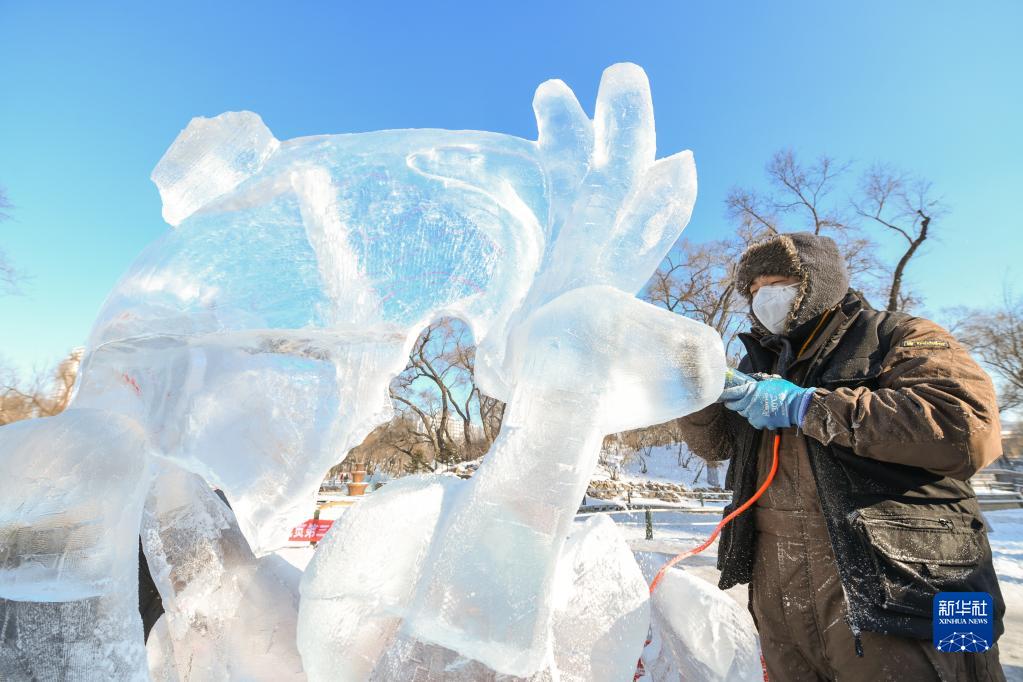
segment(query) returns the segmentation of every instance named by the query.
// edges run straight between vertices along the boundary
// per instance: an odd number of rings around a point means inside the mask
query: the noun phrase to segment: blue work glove
[[[751,425],[758,429],[778,429],[802,425],[814,388],[803,388],[779,377],[771,377],[727,389],[722,393],[721,400],[727,408],[738,412],[748,420]]]

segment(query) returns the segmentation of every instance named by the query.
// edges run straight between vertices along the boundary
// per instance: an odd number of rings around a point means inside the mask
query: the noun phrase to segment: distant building
[[[1002,437],[1003,455],[990,466],[993,468],[999,468],[1023,470],[1023,422],[1016,420],[1003,423]]]

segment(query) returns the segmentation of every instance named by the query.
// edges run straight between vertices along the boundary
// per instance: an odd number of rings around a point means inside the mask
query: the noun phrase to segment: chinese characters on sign
[[[993,601],[990,594],[981,592],[944,593],[936,594],[933,603],[933,644],[938,651],[949,653],[979,653],[989,650],[993,643]]]
[[[334,522],[332,520],[310,519],[292,529],[289,541],[296,542],[320,542]]]
[[[988,617],[988,602],[982,599],[938,599],[938,617],[970,616]]]

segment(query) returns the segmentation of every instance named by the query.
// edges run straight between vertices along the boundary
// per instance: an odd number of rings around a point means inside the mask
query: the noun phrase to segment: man
[[[932,597],[938,592],[987,592],[995,599],[995,637],[1001,634],[1004,609],[981,514],[967,478],[1000,455],[1000,427],[992,382],[950,334],[934,323],[905,314],[873,310],[859,294],[849,289],[845,263],[832,239],[808,233],[778,235],[749,247],[735,271],[738,289],[751,302],[752,331],[739,336],[748,351],[738,369],[762,380],[725,391],[724,401],[680,420],[688,444],[708,461],[730,459],[726,486],[734,492],[733,508],[751,497],[771,470],[776,435],[780,437],[776,478],[754,507],[724,528],[719,547],[720,589],[750,582],[750,609],[758,628],[771,682],[814,680],[1004,680],[995,646],[985,653],[957,654],[937,652],[932,644]]]

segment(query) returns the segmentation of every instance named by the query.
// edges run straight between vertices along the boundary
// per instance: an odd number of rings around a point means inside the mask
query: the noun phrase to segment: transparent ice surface
[[[146,501],[141,538],[150,571],[161,595],[164,609],[159,634],[148,642],[151,676],[184,681],[235,679],[272,681],[305,679],[295,640],[297,621],[299,571],[274,554],[260,558],[254,557],[228,505],[198,476],[164,462]]]
[[[145,493],[151,476],[151,462],[138,454],[145,451],[145,434],[136,422],[118,415],[90,409],[72,409],[54,417],[11,424],[0,429],[0,629],[0,679],[33,679],[92,680],[102,677],[121,680],[145,679],[145,653],[136,592],[139,525]]]
[[[760,656],[760,648],[755,625],[748,611],[714,585],[677,568],[667,570],[651,598],[653,639],[644,653],[644,663],[649,679],[656,681],[681,679],[704,680],[708,682],[760,682],[764,677]],[[660,568],[659,563],[648,567],[651,575]]]
[[[621,532],[608,516],[595,515],[577,527],[568,538],[557,564],[552,589],[553,614],[551,623],[553,664],[563,682],[611,682],[631,679],[649,628],[650,616],[648,587]]]
[[[163,670],[181,670],[181,655],[209,671],[222,670],[235,647],[220,636],[204,641],[191,635],[200,621],[223,633],[242,616],[226,603],[251,589],[254,601],[290,599],[279,575],[260,560],[283,542],[291,525],[305,517],[324,473],[391,413],[386,389],[423,326],[445,315],[461,318],[477,338],[476,379],[483,391],[508,403],[504,429],[481,469],[468,484],[393,483],[372,496],[381,509],[401,507],[400,494],[422,497],[434,515],[415,513],[413,536],[393,526],[392,568],[380,569],[374,552],[357,552],[355,539],[322,549],[304,581],[297,645],[310,678],[324,679],[339,660],[366,674],[383,665],[401,679],[425,649],[462,667],[524,678],[546,674],[556,647],[554,577],[603,434],[657,422],[701,408],[719,396],[725,370],[720,338],[710,329],[634,298],[687,223],[696,194],[695,168],[689,151],[656,160],[652,103],[642,69],[623,63],[604,72],[591,121],[564,82],[548,81],[536,93],[537,142],[488,132],[424,130],[317,136],[279,142],[254,113],[237,112],[191,121],[153,171],[172,230],[143,253],[109,295],[91,332],[71,407],[61,416],[0,429],[0,480],[17,482],[0,496],[0,596],[19,611],[52,599],[59,608],[108,610],[120,629],[93,628],[91,641],[116,652],[131,675],[144,674],[145,662],[131,605],[140,517],[148,503],[146,535],[169,602]],[[369,597],[355,579],[334,580],[332,566],[342,575],[389,575],[387,599]],[[350,520],[349,537],[368,539],[382,526],[369,506]],[[4,660],[41,651],[49,640],[42,636],[2,645]],[[232,503],[234,519],[219,518],[205,485],[218,486]],[[616,599],[609,581],[597,579],[594,598]],[[587,643],[561,641],[562,651],[582,650]],[[316,623],[333,623],[325,642]],[[619,563],[607,575],[629,572]]]
[[[335,523],[319,546],[302,579],[298,639],[305,669],[310,678],[352,681],[368,679],[402,623],[439,520],[454,498],[461,481],[454,477],[415,477],[394,480],[350,509]]]
[[[344,515],[326,537],[303,578],[299,637],[307,674],[313,679],[388,681],[398,679],[444,682],[512,681],[617,682],[632,675],[650,624],[647,585],[620,531],[608,517],[596,516],[573,528],[557,560],[551,591],[550,642],[539,671],[521,676],[500,672],[460,652],[413,637],[401,628],[431,535],[467,484],[454,477],[415,477],[389,483],[388,494],[374,494]]]

